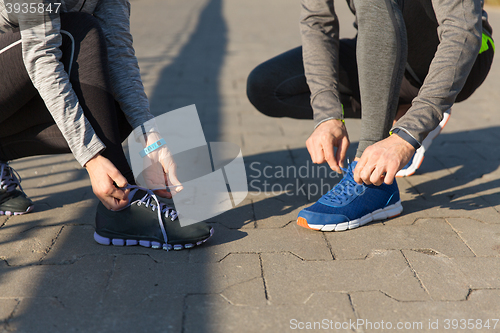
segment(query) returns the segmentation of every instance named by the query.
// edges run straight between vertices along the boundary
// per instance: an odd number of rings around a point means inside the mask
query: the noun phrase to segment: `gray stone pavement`
[[[312,166],[304,144],[313,122],[287,119],[270,119],[258,113],[245,98],[246,75],[260,62],[300,44],[298,29],[299,2],[286,0],[189,0],[132,0],[132,28],[145,84],[155,114],[195,103],[208,141],[231,141],[241,146],[246,164],[251,193],[239,207],[212,220],[216,235],[203,246],[175,253],[136,247],[127,248],[98,246],[92,238],[96,202],[86,172],[69,155],[28,158],[12,163],[23,179],[23,187],[36,204],[36,212],[24,216],[0,217],[0,331],[35,332],[282,332],[299,330],[302,324],[318,322],[331,328],[315,325],[318,331],[380,332],[384,331],[443,332],[454,331],[481,332],[500,331],[500,158],[500,122],[499,111],[500,63],[496,61],[487,80],[472,98],[455,106],[449,124],[433,145],[416,176],[398,180],[405,210],[401,216],[346,232],[322,233],[304,229],[293,223],[299,210],[313,202],[338,179],[324,179],[324,170]],[[353,35],[352,16],[341,1],[337,2],[343,37]],[[359,120],[348,120],[352,158],[359,135]],[[500,31],[500,9],[489,9],[491,21],[496,31]],[[299,174],[279,174],[289,166],[294,166]],[[258,174],[267,170],[270,179]],[[351,326],[348,322],[366,325]]]

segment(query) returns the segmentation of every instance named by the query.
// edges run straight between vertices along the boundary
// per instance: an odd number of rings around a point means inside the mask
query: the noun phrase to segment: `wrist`
[[[396,128],[391,131],[391,137],[394,133],[398,137],[404,141],[415,150],[417,150],[421,146],[420,142],[407,132],[399,128]]]
[[[101,156],[100,154],[96,154],[96,155],[87,161],[84,165],[84,166],[87,170],[90,166],[91,169],[94,164],[97,163]]]

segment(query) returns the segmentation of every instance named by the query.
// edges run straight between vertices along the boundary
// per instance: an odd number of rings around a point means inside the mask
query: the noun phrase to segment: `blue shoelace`
[[[343,172],[343,176],[342,180],[329,191],[325,196],[328,200],[336,204],[340,205],[344,205],[350,200],[353,195],[359,195],[364,192],[365,186],[356,183],[353,178],[353,172],[350,165],[347,169],[341,168]]]

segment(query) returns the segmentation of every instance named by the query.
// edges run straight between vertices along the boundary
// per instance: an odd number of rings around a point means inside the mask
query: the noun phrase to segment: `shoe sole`
[[[349,229],[353,229],[364,225],[370,222],[379,220],[383,220],[395,217],[401,214],[403,208],[400,200],[398,202],[385,208],[380,209],[368,214],[358,219],[347,222],[336,224],[321,225],[315,224],[309,224],[305,218],[301,217],[298,218],[297,223],[298,225],[312,230],[321,231],[343,231]]]
[[[17,212],[5,211],[1,211],[0,209],[0,216],[4,215],[9,216],[22,215],[30,212],[34,209],[34,205],[30,205],[26,210],[27,211],[21,212]]]
[[[161,243],[154,241],[143,240],[108,238],[100,235],[95,232],[94,235],[94,240],[98,243],[102,245],[127,246],[137,246],[137,245],[149,248],[157,249],[172,250],[179,250],[192,248],[197,245],[201,245],[213,236],[214,230],[213,228],[210,228],[210,234],[207,238],[202,240],[195,243],[177,244],[173,245],[169,244]]]
[[[444,123],[439,125],[440,129],[434,133],[430,132],[428,137],[424,140],[423,145],[423,149],[417,149],[417,150],[413,159],[413,163],[406,169],[403,169],[397,172],[396,177],[399,178],[410,176],[414,174],[420,167],[424,159],[424,155],[431,145],[433,141],[441,132],[444,128],[451,117],[451,110],[447,115]]]

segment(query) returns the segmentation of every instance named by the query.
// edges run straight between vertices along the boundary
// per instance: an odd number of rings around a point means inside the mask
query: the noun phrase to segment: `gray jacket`
[[[407,1],[403,16],[408,25],[418,28],[418,33],[436,34],[439,39],[439,46],[436,52],[435,45],[430,46],[428,52],[432,52],[429,58],[430,65],[424,61],[416,61],[409,64],[419,75],[423,83],[407,114],[398,121],[395,127],[403,130],[421,142],[429,132],[437,126],[445,111],[451,107],[464,85],[481,46],[482,26],[491,34],[491,28],[487,21],[487,14],[482,8],[483,0],[420,0],[433,12],[427,13],[435,23],[435,27],[418,23],[418,18],[411,9],[412,1]],[[339,24],[334,9],[333,0],[302,0],[301,25],[305,73],[311,93],[311,103],[316,124],[329,119],[342,119],[341,105],[338,90],[339,78],[338,62],[339,40]],[[355,13],[353,0],[347,0],[352,12]],[[422,45],[423,50],[428,46]]]
[[[103,29],[107,45],[111,83],[114,95],[131,126],[135,128],[153,117],[149,111],[149,105],[140,76],[138,64],[132,44],[132,38],[129,27],[130,5],[129,0],[52,0],[52,13],[42,10],[32,14],[19,12],[15,13],[13,4],[23,2],[12,0],[0,0],[0,33],[4,33],[18,27],[20,28],[24,64],[35,87],[40,94],[78,162],[83,166],[87,161],[105,148],[103,144],[84,115],[77,97],[70,84],[69,77],[60,61],[62,53],[59,47],[62,41],[61,33],[60,12],[56,13],[57,2],[61,2],[60,11],[66,12],[80,11],[94,15]],[[47,8],[48,0],[26,0],[27,5],[36,8],[43,3]]]

